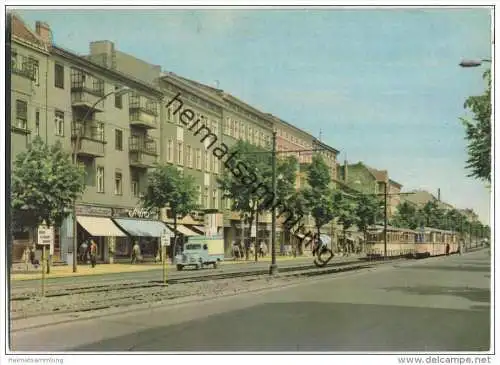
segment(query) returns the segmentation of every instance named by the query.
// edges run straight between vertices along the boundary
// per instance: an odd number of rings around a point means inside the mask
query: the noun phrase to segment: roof
[[[325,143],[314,137],[313,138],[313,144],[316,144],[321,146],[322,147],[338,154],[340,151],[330,146]]]
[[[19,38],[32,44],[42,49],[47,50],[47,45],[36,33],[31,30],[17,14],[13,13],[8,13],[8,17],[11,22],[11,32],[12,36]]]
[[[423,206],[429,202],[436,201],[439,207],[443,209],[449,209],[454,207],[451,204],[438,200],[434,195],[427,191],[423,190],[415,190],[410,192],[412,194],[408,194],[401,197],[403,201],[407,201],[414,204],[418,206]]]
[[[388,179],[388,174],[387,170],[379,170],[375,169],[363,164],[367,169],[374,177],[376,181],[387,181]]]

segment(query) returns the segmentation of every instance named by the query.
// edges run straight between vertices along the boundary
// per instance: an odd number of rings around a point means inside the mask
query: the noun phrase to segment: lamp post
[[[276,140],[277,132],[273,130],[272,151],[272,191],[273,195],[272,214],[271,244],[271,264],[268,272],[272,275],[276,274],[278,272],[278,268],[276,262],[276,205],[275,203],[277,191],[276,176]]]
[[[387,181],[385,181],[384,184],[384,260],[387,259],[387,235],[388,217],[387,210],[388,190]]]
[[[473,60],[469,60],[463,59],[459,64],[460,67],[468,68],[473,67],[478,67],[482,65],[484,63],[490,63],[493,61],[490,59],[485,59]]]
[[[72,153],[73,161],[72,161],[74,165],[77,165],[77,157],[79,148],[80,140],[80,129],[82,126],[84,131],[84,124],[86,120],[94,109],[97,104],[104,100],[108,97],[113,94],[120,96],[127,93],[131,91],[131,89],[127,87],[122,87],[122,88],[111,91],[101,97],[89,108],[80,122],[75,129],[76,133],[76,137]],[[73,272],[76,273],[77,271],[77,252],[78,248],[77,235],[77,229],[76,206],[76,198],[73,203],[72,217],[73,221]]]

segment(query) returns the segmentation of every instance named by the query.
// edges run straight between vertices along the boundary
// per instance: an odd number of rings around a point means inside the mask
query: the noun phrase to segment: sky
[[[467,158],[465,132],[459,118],[466,114],[463,104],[467,96],[481,94],[485,86],[481,76],[486,67],[462,68],[457,65],[463,59],[491,58],[491,17],[489,9],[409,9],[281,9],[275,10],[241,9],[128,9],[90,10],[74,8],[70,10],[16,9],[32,30],[37,19],[49,23],[56,44],[80,54],[88,54],[90,41],[113,40],[117,49],[158,65],[163,69],[223,89],[262,111],[276,115],[315,136],[340,151],[339,161],[363,162],[374,168],[388,171],[391,179],[403,184],[403,190],[424,189],[436,195],[440,187],[442,200],[461,208],[473,208],[483,222],[490,222],[490,190],[480,181],[466,177],[465,162]]]

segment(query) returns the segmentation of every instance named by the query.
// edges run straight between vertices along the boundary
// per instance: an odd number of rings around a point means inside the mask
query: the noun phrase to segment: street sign
[[[39,245],[43,245],[52,246],[54,241],[54,231],[53,227],[49,227],[45,225],[40,225],[42,226],[39,226],[37,231],[38,233],[38,239],[37,244]]]
[[[170,246],[170,240],[172,236],[172,232],[169,230],[164,230],[163,234],[161,236],[161,245],[164,246]]]

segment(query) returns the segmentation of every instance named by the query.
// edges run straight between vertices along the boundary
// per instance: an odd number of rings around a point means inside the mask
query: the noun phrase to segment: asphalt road
[[[176,306],[157,308],[27,330],[19,330],[10,335],[13,350],[73,351],[333,351],[337,352],[358,351],[444,351],[488,351],[490,346],[490,258],[486,250],[459,256],[444,257],[379,266],[373,269],[336,275],[313,282],[303,282],[295,286],[256,293],[249,293],[207,301]]]
[[[47,288],[55,288],[70,284],[74,285],[81,283],[86,286],[90,284],[95,285],[103,285],[117,283],[125,281],[130,282],[146,282],[156,280],[162,280],[162,269],[160,264],[157,269],[135,272],[113,273],[100,275],[51,278],[47,277]],[[228,273],[268,269],[271,262],[267,261],[260,262],[249,261],[241,263],[227,263],[216,269],[210,267],[198,270],[187,268],[180,272],[176,270],[170,263],[169,266],[168,278],[173,278],[197,276],[204,275],[211,275],[219,273]],[[303,265],[313,265],[313,257],[306,257],[293,260],[278,261],[278,267],[282,268]],[[33,279],[31,280],[15,280],[11,281],[11,289],[32,288],[40,288],[40,279]],[[357,256],[344,257],[340,256],[335,256],[330,262],[330,264],[358,260]]]

